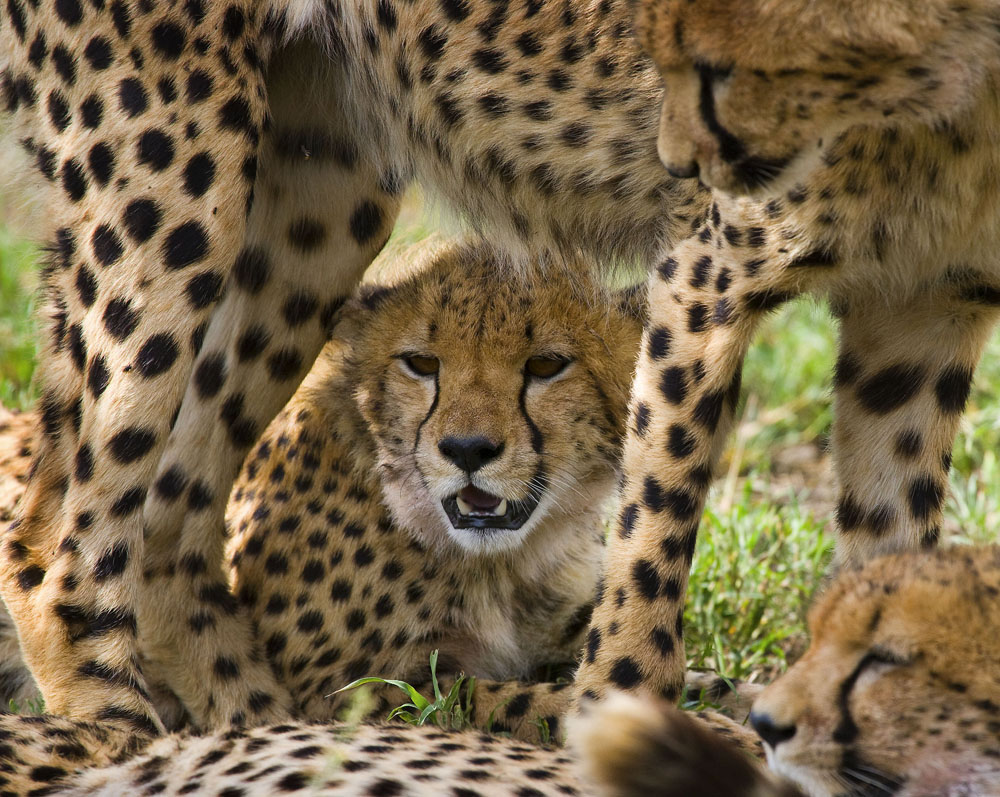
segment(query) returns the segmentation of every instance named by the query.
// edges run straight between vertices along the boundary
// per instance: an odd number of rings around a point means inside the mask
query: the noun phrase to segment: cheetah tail
[[[570,723],[569,735],[587,774],[603,797],[787,797],[803,797],[796,787],[778,780],[736,745],[727,741],[712,728],[717,717],[709,717],[703,721],[664,703],[616,693],[598,706],[586,709]]]

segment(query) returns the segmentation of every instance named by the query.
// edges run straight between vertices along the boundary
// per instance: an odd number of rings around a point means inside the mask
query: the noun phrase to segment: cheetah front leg
[[[140,614],[141,648],[155,674],[175,691],[200,727],[266,722],[288,715],[291,700],[257,647],[248,618],[230,593],[222,566],[225,541],[224,514],[233,481],[248,448],[290,397],[325,342],[336,312],[390,234],[399,205],[401,181],[363,160],[358,151],[356,120],[329,118],[337,105],[336,80],[324,81],[331,69],[323,54],[307,43],[275,55],[268,78],[272,126],[263,142],[255,199],[243,247],[236,256],[228,290],[213,317],[146,507],[147,543],[146,580]],[[286,533],[293,518],[280,518],[280,506],[275,506],[272,533]]]
[[[832,440],[841,493],[837,510],[838,531],[837,565],[860,565],[876,555],[936,545],[940,531],[941,513],[954,441],[977,364],[1000,311],[1000,290],[965,276],[960,280],[930,287],[907,299],[891,303],[882,296],[851,296],[842,311],[840,351],[834,379],[836,412]]]
[[[714,206],[709,224],[679,245],[651,276],[649,286],[649,321],[644,336],[633,390],[632,411],[624,458],[625,477],[620,514],[609,542],[604,589],[599,596],[575,688],[582,697],[601,697],[607,688],[642,689],[675,701],[679,697],[684,675],[683,616],[684,600],[700,517],[711,478],[734,415],[745,353],[761,316],[801,291],[821,285],[833,270],[826,253],[806,249],[807,244],[768,231],[763,222],[750,220],[740,227],[723,223]]]
[[[36,153],[38,168],[49,181],[46,216],[56,230],[53,265],[45,272],[54,322],[41,365],[45,435],[39,446],[37,477],[29,484],[20,518],[3,539],[0,590],[17,623],[21,646],[51,711],[79,720],[120,723],[133,734],[156,734],[161,728],[148,696],[137,658],[137,606],[143,548],[142,507],[193,363],[192,334],[208,319],[243,234],[258,140],[266,115],[259,70],[264,54],[258,46],[262,18],[236,1],[229,8],[209,4],[200,19],[205,36],[222,31],[230,11],[244,22],[224,46],[229,70],[221,71],[212,41],[196,48],[183,34],[191,20],[183,8],[161,4],[153,14],[121,13],[104,5],[24,6],[21,36],[9,34],[8,14],[0,23],[6,77],[35,83],[42,71],[52,87],[44,103],[33,88],[19,112],[33,137],[23,142]],[[62,38],[49,61],[37,62],[29,42],[46,42],[45,30],[69,30],[55,17],[69,14],[82,31]],[[103,66],[84,77],[75,74],[98,57]],[[180,95],[199,97],[181,109]],[[145,51],[147,69],[138,69]]]

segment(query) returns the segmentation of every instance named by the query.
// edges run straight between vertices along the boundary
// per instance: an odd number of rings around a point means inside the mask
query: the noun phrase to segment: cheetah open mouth
[[[442,505],[454,528],[487,530],[500,529],[515,530],[521,528],[538,505],[538,499],[530,496],[522,501],[510,500],[493,495],[474,486],[468,485],[454,495],[442,500]]]

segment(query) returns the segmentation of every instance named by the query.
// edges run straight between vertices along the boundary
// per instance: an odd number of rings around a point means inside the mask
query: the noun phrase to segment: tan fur
[[[839,134],[858,124],[885,131],[907,126],[934,126],[970,114],[993,114],[992,103],[982,104],[984,87],[992,83],[996,60],[995,3],[981,1],[959,6],[946,0],[919,3],[903,0],[867,3],[845,0],[829,3],[715,0],[689,8],[684,2],[653,2],[642,3],[639,19],[640,38],[661,69],[672,95],[661,116],[660,151],[665,163],[679,166],[696,159],[706,185],[736,193],[758,188],[736,174],[698,110],[701,92],[697,69],[732,70],[732,74],[718,80],[716,107],[717,121],[742,143],[750,155],[790,161],[779,180],[769,181],[766,193],[772,196],[810,175]]]
[[[345,4],[235,2],[210,8],[203,19],[195,6],[160,8],[154,14],[114,15],[112,8],[36,7],[19,2],[0,27],[3,105],[16,113],[12,128],[46,181],[46,235],[57,239],[46,283],[50,324],[41,370],[47,433],[38,450],[39,475],[29,491],[5,571],[5,589],[49,705],[79,719],[118,715],[145,733],[159,730],[135,663],[143,658],[163,674],[201,726],[287,717],[292,704],[253,645],[249,617],[228,602],[220,579],[225,499],[245,453],[292,393],[321,347],[327,324],[389,233],[402,189],[415,174],[457,205],[467,219],[517,252],[505,268],[515,272],[536,253],[575,260],[581,248],[602,257],[654,259],[664,240],[677,240],[697,209],[697,187],[674,184],[658,167],[654,149],[657,79],[630,38],[624,4],[553,4],[502,19],[480,4]],[[108,447],[115,435],[134,427],[143,431],[128,463],[113,462]],[[221,681],[212,663],[222,656],[233,659],[241,676]],[[80,668],[107,676],[69,698]],[[196,612],[212,617],[196,641],[184,624]],[[177,579],[183,556],[204,559],[206,569]],[[81,449],[94,458],[91,478],[75,478]],[[94,573],[108,563],[124,569],[98,581]],[[161,347],[152,360],[139,357],[150,340]],[[182,496],[166,499],[170,482],[183,484]]]
[[[996,630],[1000,619],[1000,548],[985,547],[884,557],[859,570],[842,573],[813,608],[810,619],[811,645],[802,659],[763,692],[755,703],[751,722],[767,736],[779,731],[782,739],[766,746],[771,773],[752,767],[737,748],[708,733],[675,710],[660,710],[634,696],[615,695],[591,716],[585,715],[571,726],[581,760],[604,794],[637,797],[651,793],[775,797],[895,794],[904,797],[991,795],[1000,791],[1000,743],[996,732],[1000,707],[999,653]]]
[[[930,555],[908,555],[882,559],[837,581],[811,613],[812,644],[803,658],[757,699],[753,711],[781,728],[794,727],[794,735],[767,752],[772,769],[799,784],[810,795],[840,794],[845,784],[863,784],[871,777],[906,783],[897,793],[901,797],[926,797],[944,794],[992,794],[1000,790],[1000,747],[997,730],[1000,719],[1000,646],[996,632],[1000,619],[1000,552],[995,548],[971,549],[959,548]],[[853,723],[855,734],[843,731]]]
[[[597,709],[585,710],[571,721],[569,730],[582,767],[598,788],[598,792],[609,797],[640,797],[644,795],[716,797],[751,796],[754,783],[770,781],[755,759],[763,755],[758,742],[744,727],[717,715],[700,717],[700,723],[670,705],[647,698],[615,693]]]
[[[543,718],[554,741],[570,694],[563,684],[519,685],[549,667],[569,676],[582,645],[603,555],[605,509],[615,483],[629,384],[642,321],[625,293],[619,305],[593,282],[555,269],[529,268],[520,279],[501,279],[495,253],[483,245],[426,243],[398,253],[409,274],[392,286],[369,286],[343,312],[333,339],[293,400],[266,431],[237,481],[227,516],[235,532],[229,547],[232,589],[247,608],[274,671],[303,719],[330,719],[346,697],[330,694],[361,676],[375,675],[406,680],[430,691],[428,655],[439,650],[438,672],[446,689],[460,671],[477,678],[474,722],[537,740]],[[455,530],[440,503],[471,481],[510,502],[539,499],[527,522],[516,531]],[[503,445],[502,455],[468,476],[438,450],[442,440],[457,437],[487,437]],[[565,357],[570,365],[551,379],[532,378],[525,363],[537,355]],[[435,380],[409,373],[400,355],[413,351],[438,358],[441,367]],[[29,437],[34,416],[21,415],[0,430],[0,447],[15,448],[20,437]],[[157,662],[177,657],[177,651],[152,649],[147,674],[156,682],[168,681]],[[192,644],[204,633],[205,614],[194,613],[185,624]],[[206,565],[195,553],[181,552],[180,573],[197,572]],[[386,688],[382,704],[406,702],[402,693]],[[22,453],[10,466],[24,470],[29,458]],[[0,659],[14,673],[16,655]],[[224,657],[212,663],[220,671],[232,662]]]
[[[440,650],[439,671],[447,677],[460,672],[495,681],[533,678],[544,665],[573,665],[581,647],[603,556],[604,510],[613,489],[631,371],[640,332],[640,318],[608,302],[593,282],[550,269],[529,268],[522,278],[503,279],[489,247],[451,245],[433,251],[418,274],[390,287],[367,288],[345,309],[333,340],[295,397],[265,433],[237,481],[227,517],[235,533],[229,549],[234,591],[247,607],[273,668],[291,694],[298,714],[313,719],[330,719],[342,701],[329,693],[356,678],[372,674],[426,683],[429,652]],[[476,722],[485,728],[492,713],[496,728],[537,739],[539,718],[546,718],[554,740],[570,693],[561,686],[547,683],[531,690],[480,681],[476,691]],[[520,530],[482,532],[454,527],[441,504],[470,482],[513,504],[535,496],[539,503]],[[456,437],[489,439],[502,446],[502,453],[469,475],[444,456],[439,446]],[[566,357],[571,363],[551,380],[532,377],[525,371],[528,359],[541,355]],[[410,371],[401,355],[416,352],[439,361],[437,375],[422,378]]]
[[[603,553],[605,507],[614,484],[628,385],[640,331],[641,310],[630,291],[611,298],[592,281],[554,268],[528,267],[519,279],[500,279],[495,253],[485,246],[427,242],[396,253],[396,284],[368,286],[343,310],[333,338],[299,391],[248,458],[229,504],[231,584],[249,613],[272,668],[303,718],[330,719],[346,697],[331,692],[367,674],[406,680],[429,692],[428,657],[439,650],[438,672],[446,690],[459,671],[478,678],[472,722],[534,740],[544,735],[561,740],[560,722],[570,695],[566,682],[523,685],[548,667],[569,676],[581,648]],[[470,480],[438,450],[440,441],[455,436],[488,436],[504,445],[503,454],[475,473],[472,481],[513,502],[534,494],[540,500],[527,523],[515,532],[455,530],[440,503]],[[736,694],[710,674],[690,673],[689,688],[745,716],[755,687],[741,684]],[[528,359],[539,354],[569,358],[570,364],[552,379],[534,379],[524,372]],[[436,383],[409,373],[399,354],[416,351],[440,359]],[[16,437],[31,434],[27,414],[18,428],[0,432],[0,448],[15,448]],[[204,632],[205,615],[190,615],[186,628],[194,645]],[[205,565],[194,553],[183,552],[179,571],[190,574]],[[404,699],[401,692],[383,688],[379,715]],[[154,662],[145,671],[156,684],[167,680]],[[17,674],[16,652],[0,660]],[[161,717],[176,710],[161,699],[157,704]],[[537,430],[542,448],[533,451],[532,428]],[[230,662],[217,659],[212,665],[221,671]]]
[[[0,405],[0,521],[12,521],[14,516],[14,508],[23,493],[30,474],[32,451],[38,429],[37,417],[28,413],[11,412]]]
[[[640,750],[633,750],[631,777],[623,780],[618,791],[608,792],[603,784],[594,784],[576,751],[524,743],[480,732],[444,732],[433,726],[324,724],[295,722],[195,736],[175,734],[152,741],[57,717],[24,717],[0,716],[0,730],[8,744],[0,752],[0,786],[12,794],[28,794],[39,788],[52,795],[105,795],[109,797],[130,793],[261,796],[301,792],[318,795],[352,795],[391,794],[418,797],[472,793],[495,797],[634,794],[628,784],[645,776],[648,782],[657,784],[657,793],[699,795],[709,792],[674,792],[669,778],[683,770],[679,762],[642,759]],[[753,734],[717,716],[707,724],[724,735],[714,740],[699,724],[677,717],[677,709],[653,708],[650,723],[688,733],[694,728],[695,739],[674,742],[679,750],[696,741],[722,758],[746,756],[730,743],[734,738],[753,750]],[[611,748],[631,739],[620,735],[622,715],[608,715],[604,743]],[[736,758],[745,768],[756,766],[745,758]],[[652,767],[641,774],[634,768],[639,765]]]

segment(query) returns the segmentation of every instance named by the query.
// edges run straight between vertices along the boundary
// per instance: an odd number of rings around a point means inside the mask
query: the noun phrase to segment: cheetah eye
[[[908,665],[912,663],[909,658],[894,652],[886,648],[876,645],[868,651],[862,659],[860,667],[864,667],[873,665],[904,666]]]
[[[857,664],[854,671],[845,684],[846,691],[851,692],[859,682],[869,683],[881,677],[890,671],[913,664],[911,660],[879,646],[875,646],[865,654]]]
[[[525,367],[526,373],[530,376],[542,379],[546,379],[554,377],[563,371],[571,361],[569,358],[555,355],[548,356],[537,356],[529,358],[526,362]]]
[[[412,374],[419,377],[425,377],[435,375],[439,370],[440,364],[437,358],[429,355],[411,354],[403,354],[398,357]]]

